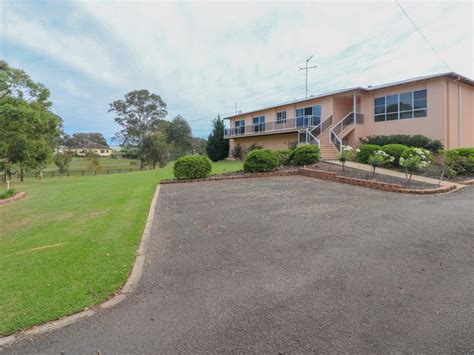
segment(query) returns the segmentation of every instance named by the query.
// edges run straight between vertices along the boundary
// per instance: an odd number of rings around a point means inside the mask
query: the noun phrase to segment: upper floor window
[[[265,131],[265,116],[258,116],[253,118],[254,132],[261,132]]]
[[[302,127],[315,126],[319,124],[321,119],[321,105],[317,105],[313,106],[299,109],[296,110],[296,123],[297,127]]]
[[[375,122],[405,119],[417,117],[427,117],[427,89],[423,90],[413,91],[380,97],[374,99],[374,118]]]
[[[244,134],[245,132],[245,120],[237,120],[239,121],[235,121],[235,134]]]
[[[283,112],[277,112],[277,124],[281,124],[286,123],[286,111],[281,111]]]

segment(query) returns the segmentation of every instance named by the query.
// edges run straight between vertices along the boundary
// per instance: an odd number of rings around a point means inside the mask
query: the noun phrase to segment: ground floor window
[[[422,89],[424,90],[413,91],[380,97],[374,98],[374,118],[375,122],[406,119],[421,117],[427,117],[427,89]]]

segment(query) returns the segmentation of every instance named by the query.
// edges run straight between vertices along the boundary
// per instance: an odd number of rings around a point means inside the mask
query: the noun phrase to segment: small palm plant
[[[345,166],[346,162],[352,158],[353,152],[353,148],[350,146],[343,146],[342,149],[341,153],[338,155],[338,159],[340,162],[342,167],[342,171],[345,171]]]
[[[375,175],[376,168],[384,166],[394,162],[395,158],[394,157],[389,155],[385,152],[382,150],[377,150],[369,157],[368,162],[372,167],[372,177],[376,176]]]

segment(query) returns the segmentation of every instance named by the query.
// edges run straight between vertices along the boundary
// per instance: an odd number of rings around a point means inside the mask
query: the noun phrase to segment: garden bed
[[[17,200],[21,199],[25,197],[26,197],[26,192],[16,192],[14,195],[8,198],[4,199],[0,199],[0,205],[1,205]]]
[[[416,175],[422,176],[435,179],[439,179],[442,173],[443,169],[443,167],[438,165],[432,165],[424,170],[417,172]],[[466,181],[473,180],[474,180],[474,173],[470,173],[461,175],[458,175],[454,177],[449,178],[446,173],[443,177],[443,181],[446,181],[454,183],[459,183],[461,184]],[[402,171],[399,169],[392,169],[398,171]]]
[[[331,163],[319,162],[319,163],[312,165],[307,168],[309,168],[332,173],[335,173],[339,176],[371,181],[389,184],[399,185],[403,188],[412,189],[434,189],[439,187],[438,185],[422,182],[411,180],[409,184],[407,184],[406,179],[379,174],[376,172],[375,176],[372,176],[373,173],[357,169],[346,167],[344,172],[342,171],[342,167]]]

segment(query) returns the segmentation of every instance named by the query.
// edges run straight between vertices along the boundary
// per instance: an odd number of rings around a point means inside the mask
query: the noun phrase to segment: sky
[[[0,57],[14,67],[26,70],[34,80],[45,84],[51,91],[53,110],[63,118],[65,132],[101,132],[108,140],[120,129],[108,111],[109,103],[122,98],[129,91],[143,89],[159,94],[168,105],[168,120],[179,114],[189,121],[195,136],[207,137],[211,129],[211,121],[218,113],[223,115],[244,111],[305,97],[305,73],[298,70],[309,56],[315,55],[310,64],[319,66],[309,72],[308,89],[310,95],[357,86],[376,85],[423,75],[452,71],[473,78],[474,70],[474,2],[418,2],[398,0],[401,5],[423,33],[439,55],[437,56],[409,21],[394,1],[350,2],[222,2],[84,1],[0,0]]]

